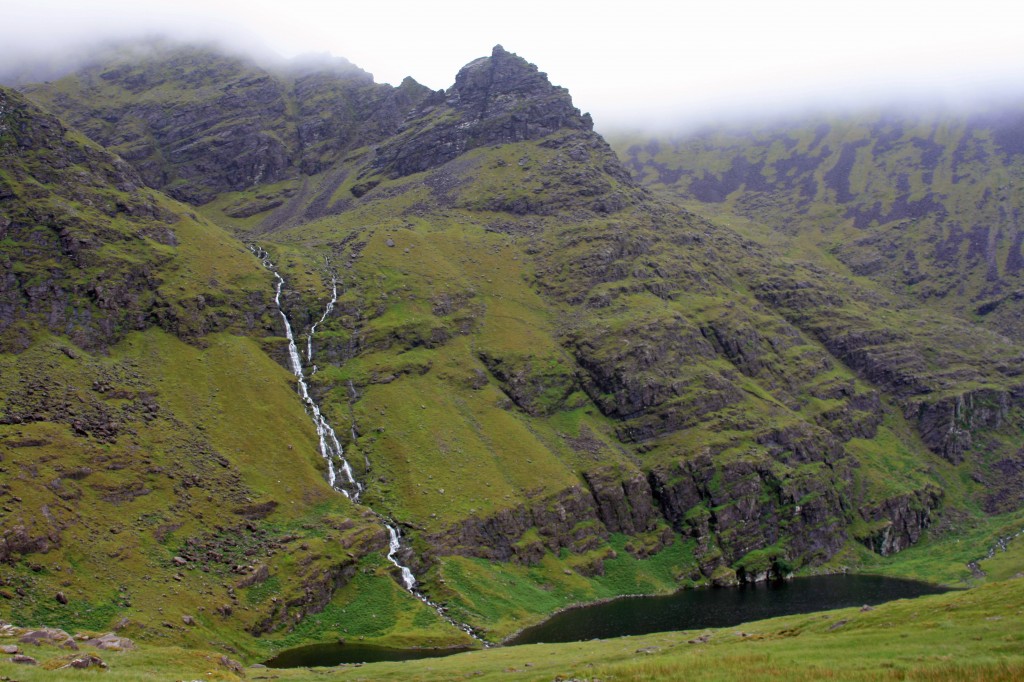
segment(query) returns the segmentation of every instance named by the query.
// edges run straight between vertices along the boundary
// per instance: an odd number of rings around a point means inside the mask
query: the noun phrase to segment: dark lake
[[[564,611],[537,625],[526,629],[508,641],[506,645],[567,642],[646,634],[663,631],[727,627],[746,622],[781,616],[865,605],[874,605],[898,599],[947,592],[946,588],[920,582],[865,575],[829,575],[755,584],[738,587],[688,590],[665,596],[629,597]]]
[[[802,578],[730,588],[713,588],[681,591],[668,596],[626,597],[602,603],[566,610],[535,626],[526,629],[505,643],[506,646],[536,643],[556,643],[600,639],[665,631],[726,627],[746,622],[779,616],[865,605],[875,605],[898,599],[946,592],[945,588],[925,583],[874,576],[852,575],[835,575]],[[265,663],[272,668],[331,666],[345,663],[409,660],[450,655],[466,649],[392,649],[354,643],[313,645],[285,651]]]
[[[327,667],[345,663],[364,663],[388,661],[398,661],[442,657],[469,650],[465,648],[425,649],[405,649],[389,648],[353,642],[343,644],[333,643],[317,644],[286,650],[264,663],[270,668]]]

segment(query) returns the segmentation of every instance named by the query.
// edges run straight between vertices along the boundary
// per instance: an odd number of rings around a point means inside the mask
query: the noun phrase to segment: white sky
[[[808,106],[874,104],[895,98],[959,100],[980,95],[1017,95],[1024,91],[1024,4],[1008,0],[862,0],[858,2],[818,0],[632,0],[626,3],[595,0],[332,0],[0,0],[0,66],[27,51],[56,49],[85,40],[158,31],[191,37],[212,36],[254,48],[261,45],[286,57],[308,52],[327,52],[344,57],[373,74],[378,82],[398,83],[406,74],[433,88],[448,88],[462,64],[488,53],[496,42],[539,66],[555,83],[569,88],[578,107],[593,114],[598,130],[655,123],[675,127],[728,115],[774,114]]]

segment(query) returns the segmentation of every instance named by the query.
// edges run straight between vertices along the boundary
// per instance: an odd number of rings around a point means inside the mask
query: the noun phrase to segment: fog
[[[462,64],[488,53],[497,43],[538,65],[555,83],[569,88],[578,107],[592,113],[600,132],[628,129],[682,129],[706,123],[791,115],[797,112],[901,104],[958,106],[1023,93],[1024,42],[1018,36],[1023,10],[1001,0],[954,2],[907,0],[851,3],[798,0],[743,0],[603,3],[568,0],[521,0],[511,3],[452,0],[345,0],[237,1],[221,0],[93,1],[33,0],[5,8],[0,26],[0,71],[9,74],[34,63],[33,76],[50,77],[68,64],[53,55],[86,54],[95,42],[163,33],[183,40],[214,40],[267,62],[273,55],[288,58],[311,52],[341,56],[373,74],[378,82],[398,83],[407,75],[432,88],[448,88]],[[50,65],[39,70],[39,59]]]

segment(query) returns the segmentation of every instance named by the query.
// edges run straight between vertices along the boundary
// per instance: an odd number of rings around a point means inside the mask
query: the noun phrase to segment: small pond
[[[865,575],[834,575],[802,578],[734,587],[686,590],[665,596],[627,597],[566,610],[537,625],[524,630],[506,642],[506,646],[537,643],[557,643],[647,634],[662,631],[728,627],[746,622],[787,615],[865,605],[876,605],[889,601],[945,592],[945,588],[920,582]],[[331,666],[346,663],[410,660],[451,655],[467,649],[390,649],[353,642],[342,644],[319,644],[283,651],[265,664],[273,668]]]

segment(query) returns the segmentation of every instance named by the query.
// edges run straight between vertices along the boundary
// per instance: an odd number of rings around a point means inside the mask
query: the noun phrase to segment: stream
[[[358,503],[365,487],[357,480],[334,430],[318,405],[310,394],[302,362],[291,323],[281,304],[281,296],[286,282],[270,259],[269,253],[257,246],[250,244],[250,250],[274,276],[276,280],[274,303],[283,323],[288,344],[289,366],[297,381],[297,390],[316,428],[319,439],[320,454],[327,464],[328,482],[332,488]],[[417,581],[411,569],[398,561],[397,554],[402,548],[401,533],[396,523],[371,508],[388,531],[389,541],[388,561],[398,569],[402,584],[406,591],[436,611],[443,620],[487,646],[491,644],[478,636],[471,627],[450,617],[445,607],[432,601],[417,589]],[[319,320],[310,327],[306,344],[306,363],[313,367],[310,376],[318,370],[313,362],[313,341],[316,328],[326,320],[333,310],[338,298],[337,277],[331,273],[332,291],[331,298]],[[352,428],[353,440],[356,433],[354,422]],[[354,386],[349,382],[350,390],[354,391]],[[329,269],[331,264],[327,259],[326,264]]]

